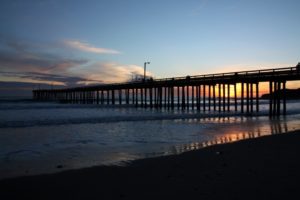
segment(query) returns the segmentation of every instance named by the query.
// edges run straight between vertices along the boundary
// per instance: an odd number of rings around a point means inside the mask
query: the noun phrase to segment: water
[[[29,101],[6,101],[0,101],[0,179],[11,177],[44,173],[50,173],[68,169],[74,169],[99,165],[122,164],[135,159],[166,155],[175,154],[216,144],[236,141],[242,139],[272,134],[282,133],[293,130],[300,129],[300,103],[296,101],[287,101],[288,116],[269,120],[266,101],[261,102],[261,111],[259,115],[251,117],[241,117],[232,112],[226,113],[221,117],[216,117],[218,113],[211,112],[199,113],[195,111],[138,109],[131,107],[106,107],[94,105],[79,105],[48,103],[40,103]]]

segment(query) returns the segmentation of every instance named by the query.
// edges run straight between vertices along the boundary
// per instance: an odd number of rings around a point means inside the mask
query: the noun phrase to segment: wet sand
[[[147,199],[161,198],[186,199],[190,197],[200,199],[300,199],[300,130],[288,133],[269,136],[214,146],[177,155],[146,159],[134,161],[125,167],[113,166],[103,166],[77,170],[72,170],[50,175],[42,175],[9,179],[0,181],[0,199],[19,199],[23,198],[38,199]]]

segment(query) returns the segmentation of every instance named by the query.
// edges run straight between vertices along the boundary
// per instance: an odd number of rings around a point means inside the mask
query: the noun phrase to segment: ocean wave
[[[93,124],[98,123],[111,123],[120,122],[141,121],[164,120],[192,119],[213,118],[236,117],[236,116],[251,117],[268,116],[269,113],[266,111],[261,111],[263,112],[248,114],[246,113],[244,114],[232,112],[224,113],[205,113],[199,114],[201,113],[187,114],[171,114],[149,115],[141,115],[137,116],[133,115],[129,116],[114,116],[104,117],[82,118],[55,119],[30,120],[28,121],[14,121],[0,122],[0,128],[15,128],[22,127],[45,126],[61,125],[78,124],[84,124],[89,123]],[[291,115],[300,114],[300,110],[294,110],[286,114]]]
[[[26,99],[28,100],[0,100],[0,111],[3,110],[26,110],[47,109],[80,109],[85,108],[89,109],[96,108],[113,108],[111,109],[118,108],[135,108],[136,106],[131,104],[127,105],[124,101],[122,105],[118,104],[114,105],[110,104],[102,104],[104,105],[98,104],[66,104],[54,102],[39,102]],[[269,102],[268,100],[260,100],[259,105],[262,106],[266,106],[270,103]],[[299,100],[287,100],[287,104],[299,104]],[[234,101],[232,101],[231,99],[230,104],[231,110],[235,105]],[[241,102],[239,101],[238,100],[237,105],[239,107],[241,106]],[[189,105],[190,109],[192,107],[192,103],[190,101]],[[203,102],[201,102],[200,105],[201,109],[203,106]],[[208,101],[205,103],[207,108],[208,106]],[[177,108],[177,102],[175,102],[176,107],[175,111]],[[162,110],[164,109],[164,105],[163,104]],[[217,100],[216,105],[218,105],[218,101]],[[211,106],[212,108],[212,103]]]

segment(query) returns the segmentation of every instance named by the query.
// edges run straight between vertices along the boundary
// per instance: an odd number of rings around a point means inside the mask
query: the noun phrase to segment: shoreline
[[[299,196],[298,191],[300,176],[300,162],[298,158],[300,150],[300,130],[287,133],[243,140],[231,143],[221,144],[183,153],[178,155],[174,155],[144,159],[133,161],[126,166],[101,166],[75,170],[64,171],[57,173],[0,180],[0,196],[9,199],[19,198],[50,199],[60,198],[75,199],[90,199],[94,198],[115,199],[140,199],[160,197],[176,198],[196,197],[202,199],[285,199]]]

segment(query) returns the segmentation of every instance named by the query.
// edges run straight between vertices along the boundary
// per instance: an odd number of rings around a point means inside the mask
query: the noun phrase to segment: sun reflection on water
[[[165,154],[178,154],[192,150],[196,150],[210,146],[229,143],[249,139],[256,138],[264,136],[278,134],[282,134],[295,129],[292,125],[288,126],[284,119],[279,120],[278,118],[274,120],[270,120],[270,123],[263,126],[254,126],[252,130],[247,129],[244,131],[238,130],[234,130],[230,129],[222,134],[215,137],[211,140],[204,141],[200,142],[193,142],[188,144],[180,145],[173,146],[169,152],[165,152]],[[229,120],[233,123],[241,122],[244,120],[241,118],[235,118],[229,119],[228,117],[227,124]],[[220,123],[221,121],[225,121],[224,118],[218,118],[214,119],[210,119],[209,122],[216,122]],[[207,123],[207,119],[205,119]]]

